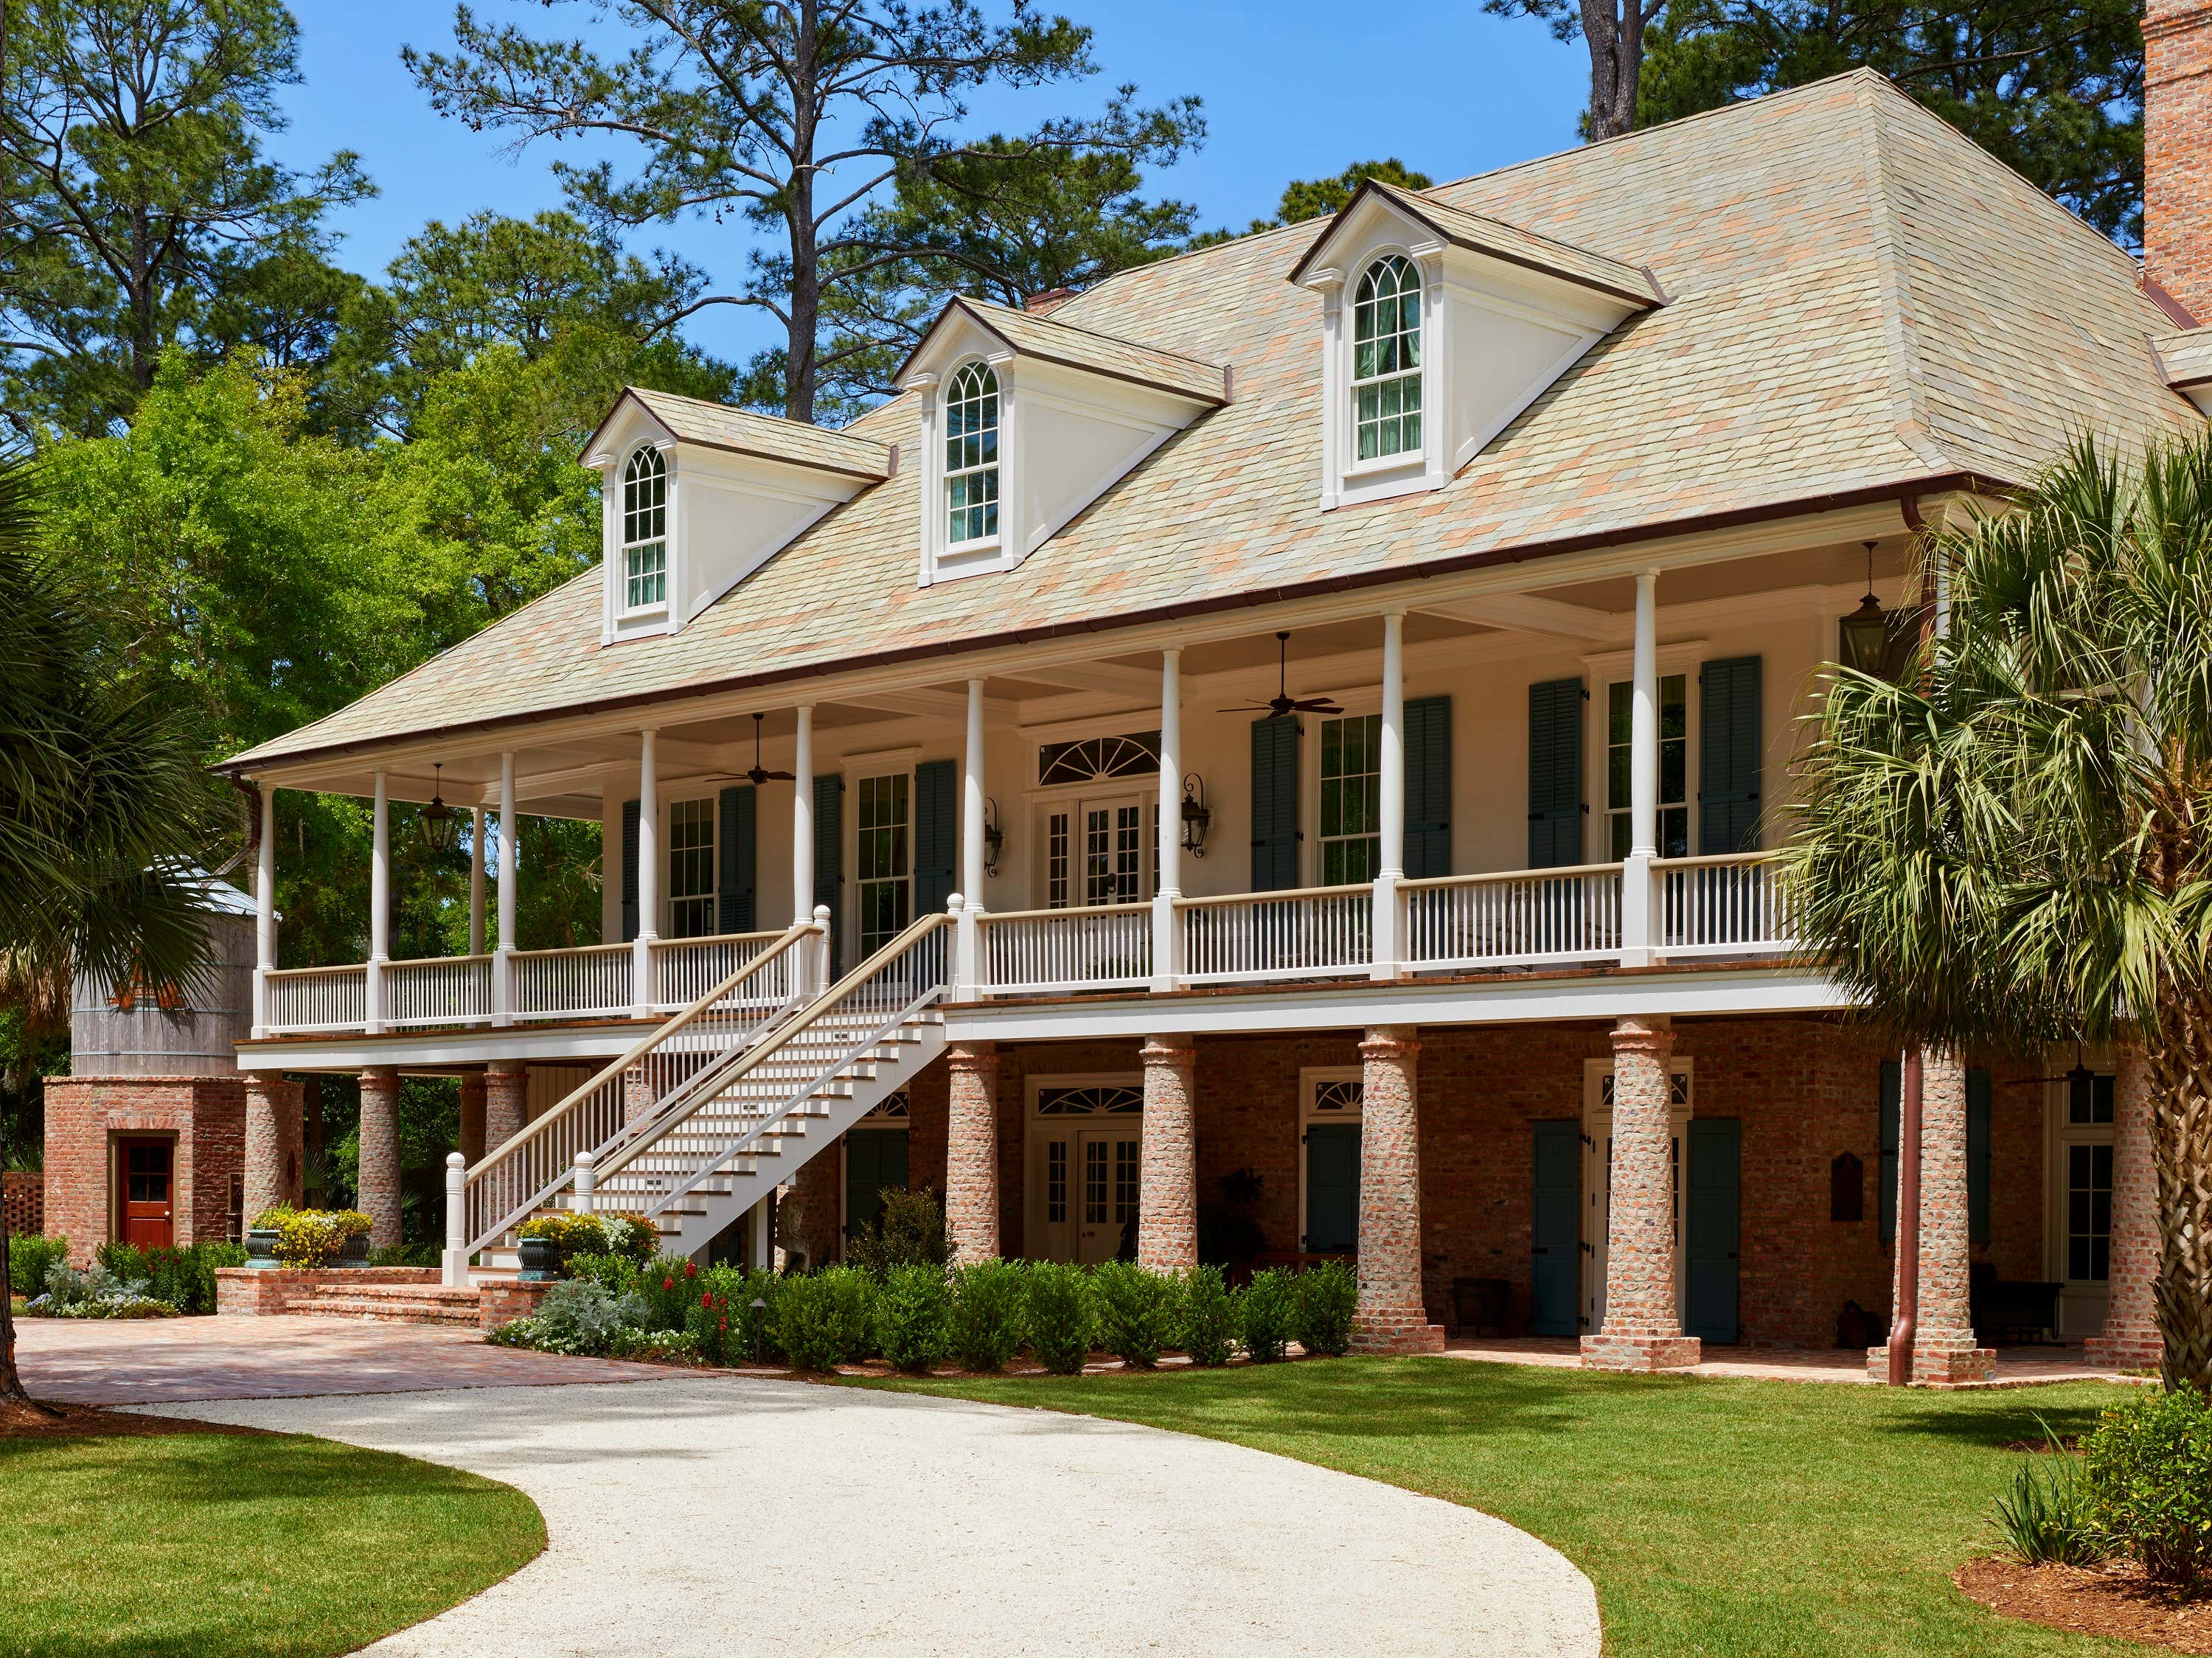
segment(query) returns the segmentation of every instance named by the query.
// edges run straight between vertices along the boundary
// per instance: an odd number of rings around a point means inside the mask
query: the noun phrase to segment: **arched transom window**
[[[1000,388],[996,375],[987,364],[971,361],[955,374],[948,389],[945,410],[945,482],[948,546],[956,546],[988,539],[998,534],[1000,492],[999,448],[1000,426]]]
[[[1357,284],[1353,308],[1353,357],[1352,383],[1358,460],[1365,461],[1419,451],[1422,446],[1422,382],[1420,370],[1421,288],[1419,275],[1409,259],[1391,254],[1370,265]]]
[[[623,471],[623,529],[626,608],[633,610],[665,604],[666,597],[665,503],[665,466],[659,450],[647,445],[632,454]]]

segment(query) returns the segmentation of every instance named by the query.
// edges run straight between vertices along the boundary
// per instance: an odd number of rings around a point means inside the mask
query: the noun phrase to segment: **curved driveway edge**
[[[1437,1499],[1234,1445],[1089,1417],[757,1378],[688,1376],[618,1387],[560,1387],[209,1403],[172,1413],[326,1436],[470,1469],[520,1487],[544,1510],[550,1546],[537,1560],[477,1598],[368,1649],[410,1658],[480,1658],[494,1653],[998,1654],[1328,1654],[1589,1655],[1601,1649],[1595,1594],[1588,1580],[1556,1551],[1496,1518]]]

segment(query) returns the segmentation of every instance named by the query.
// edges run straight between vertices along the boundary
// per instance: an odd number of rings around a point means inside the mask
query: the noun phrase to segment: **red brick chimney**
[[[1029,313],[1042,316],[1048,313],[1077,295],[1077,290],[1066,287],[1056,287],[1028,297],[1022,307]]]
[[[2148,0],[2146,19],[2144,273],[2202,325],[2212,324],[2212,0]]]

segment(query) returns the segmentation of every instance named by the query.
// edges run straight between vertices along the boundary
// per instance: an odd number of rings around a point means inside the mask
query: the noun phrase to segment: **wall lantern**
[[[1183,778],[1180,814],[1182,829],[1182,847],[1194,859],[1202,859],[1204,845],[1211,823],[1211,812],[1205,804],[1202,780],[1197,773],[1192,772]]]
[[[1882,670],[1888,641],[1889,623],[1874,592],[1873,557],[1875,542],[1864,543],[1868,556],[1868,591],[1856,610],[1840,623],[1844,660],[1846,665],[1869,675],[1879,675]]]
[[[435,854],[449,853],[456,846],[459,817],[459,811],[443,802],[441,793],[441,762],[433,767],[439,780],[434,782],[434,799],[420,811],[419,819],[423,839],[430,852]]]
[[[984,818],[983,839],[984,870],[987,877],[995,878],[998,873],[1005,838],[994,799],[987,798]]]

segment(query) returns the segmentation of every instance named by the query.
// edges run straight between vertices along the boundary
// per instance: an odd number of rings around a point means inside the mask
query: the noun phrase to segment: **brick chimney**
[[[2212,324],[2212,0],[2148,0],[2146,19],[2144,273],[2202,325]]]
[[[1040,316],[1048,314],[1077,295],[1076,290],[1065,287],[1056,287],[1028,297],[1024,303],[1024,311]]]

